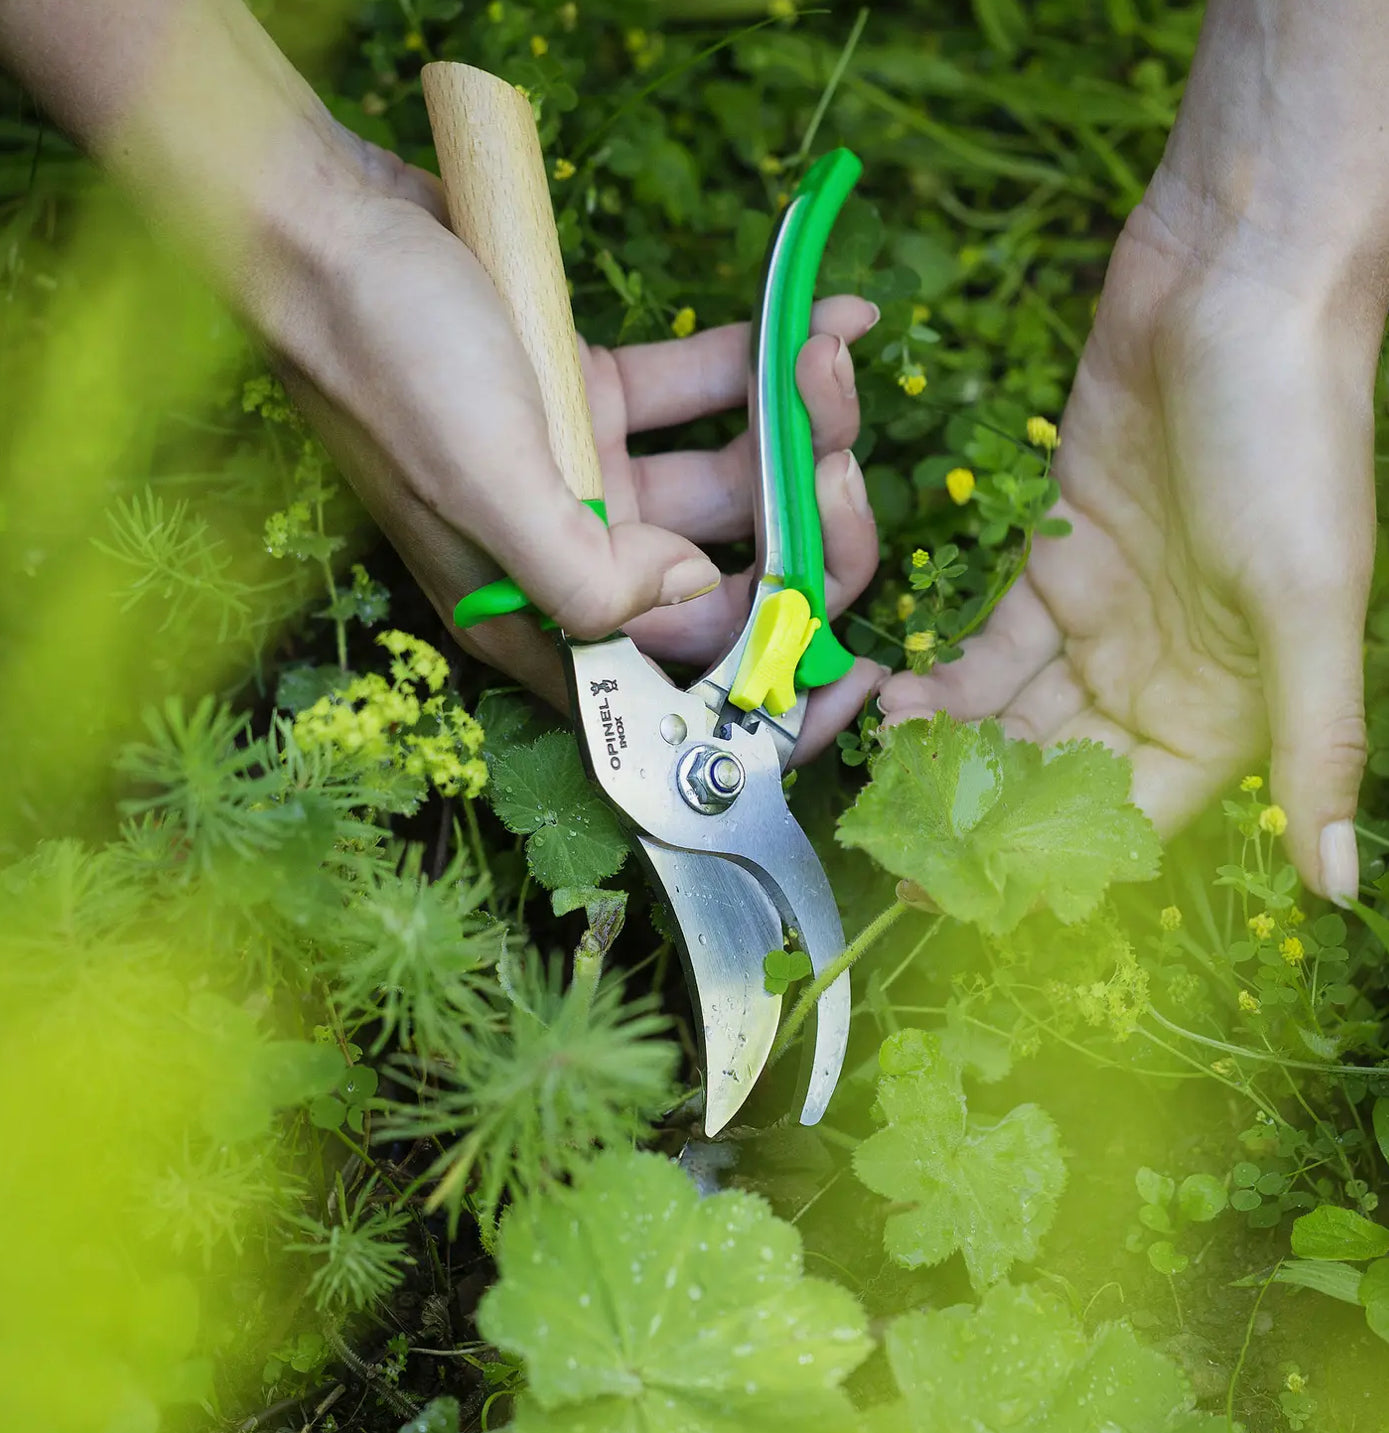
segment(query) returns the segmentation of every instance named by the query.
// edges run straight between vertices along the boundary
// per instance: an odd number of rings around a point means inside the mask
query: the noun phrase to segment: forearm
[[[266,261],[273,272],[307,250],[324,204],[362,183],[362,147],[340,128],[240,0],[0,0],[0,63],[13,71],[50,115],[130,189],[159,225],[176,233],[218,284],[255,322],[261,319]]]
[[[1344,284],[1348,279],[1369,292],[1384,295],[1389,236],[1389,8],[1381,0],[1210,0],[1196,57],[1166,154],[1149,192],[1147,208],[1207,258],[1235,253],[1249,266],[1302,266],[1311,283]]]

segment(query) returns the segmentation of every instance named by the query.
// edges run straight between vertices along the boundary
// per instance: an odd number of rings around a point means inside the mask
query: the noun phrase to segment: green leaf
[[[703,1199],[680,1168],[657,1155],[617,1151],[597,1159],[574,1186],[512,1207],[503,1221],[496,1249],[501,1281],[483,1299],[477,1320],[486,1339],[525,1358],[529,1391],[518,1408],[516,1430],[601,1430],[679,1428],[685,1433],[757,1433],[852,1426],[853,1410],[839,1385],[871,1350],[864,1313],[846,1290],[803,1274],[800,1236],[758,1197],[734,1190]]]
[[[1152,1267],[1159,1273],[1170,1276],[1184,1271],[1189,1265],[1189,1257],[1177,1251],[1172,1242],[1163,1240],[1156,1242],[1147,1249],[1147,1256]]]
[[[1365,1308],[1368,1326],[1379,1338],[1389,1341],[1389,1259],[1381,1258],[1370,1264],[1361,1279],[1357,1293],[1359,1301]]]
[[[1043,752],[1032,744],[1007,740],[994,721],[971,728],[941,713],[929,720],[911,720],[882,733],[882,749],[871,764],[872,779],[840,821],[839,841],[868,851],[887,871],[923,886],[944,912],[1000,935],[1010,930],[1040,901],[1068,924],[1092,913],[1110,882],[1146,880],[1157,874],[1160,847],[1149,821],[1129,800],[1129,764],[1094,742],[1072,743]]]
[[[1332,1205],[1322,1205],[1294,1221],[1291,1241],[1294,1254],[1309,1259],[1354,1261],[1380,1258],[1389,1254],[1389,1230],[1353,1211]]]
[[[1389,1097],[1378,1097],[1373,1107],[1373,1127],[1377,1143],[1386,1160],[1389,1161]]]
[[[1352,898],[1348,903],[1350,909],[1354,910],[1376,938],[1383,949],[1389,953],[1389,920],[1373,909]]]
[[[1183,1180],[1178,1192],[1178,1205],[1184,1217],[1193,1222],[1207,1222],[1218,1216],[1228,1205],[1228,1195],[1223,1181],[1209,1174],[1192,1174]]]
[[[1250,1275],[1233,1282],[1236,1287],[1259,1287],[1268,1281],[1308,1288],[1344,1302],[1355,1304],[1359,1302],[1359,1290],[1362,1278],[1361,1272],[1346,1265],[1332,1262],[1292,1259],[1283,1261],[1272,1274],[1263,1273]]]
[[[1169,1176],[1165,1176],[1144,1165],[1135,1173],[1135,1184],[1139,1195],[1145,1204],[1164,1206],[1170,1203],[1176,1191],[1176,1184]]]
[[[1143,1345],[1126,1325],[1105,1325],[1090,1339],[1060,1301],[1038,1289],[1000,1284],[986,1293],[977,1309],[965,1306],[907,1314],[893,1323],[886,1336],[888,1358],[905,1402],[908,1420],[884,1424],[900,1433],[955,1433],[959,1430],[1018,1433],[1089,1433],[1108,1428],[1158,1433],[1212,1433],[1227,1426],[1223,1416],[1196,1414],[1191,1390],[1177,1366]]]
[[[533,875],[546,889],[593,886],[615,873],[625,860],[629,847],[615,814],[586,777],[574,739],[568,732],[551,732],[526,745],[506,750],[494,760],[487,792],[497,816],[511,831],[528,836],[525,853]]]
[[[398,1433],[459,1433],[460,1423],[460,1407],[456,1399],[449,1397],[440,1397],[432,1400],[417,1417],[401,1427]]]
[[[907,1268],[938,1264],[958,1249],[963,1254],[972,1284],[980,1289],[1003,1277],[1015,1259],[1031,1260],[1051,1222],[1066,1178],[1055,1124],[1037,1105],[1021,1105],[993,1124],[969,1116],[961,1086],[960,1066],[946,1057],[937,1038],[918,1030],[905,1030],[883,1042],[877,1108],[887,1125],[857,1148],[853,1162],[856,1176],[873,1191],[914,1208],[889,1215],[883,1232],[886,1251]]]
[[[769,994],[777,995],[784,994],[792,983],[810,977],[813,969],[809,956],[804,951],[779,949],[769,952],[764,958],[764,986]]]

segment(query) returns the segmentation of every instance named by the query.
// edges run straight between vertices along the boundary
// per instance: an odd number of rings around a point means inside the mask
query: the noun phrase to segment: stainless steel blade
[[[711,1137],[724,1127],[743,1105],[762,1071],[775,1039],[782,999],[766,992],[763,961],[768,951],[782,946],[782,919],[771,901],[748,871],[722,859],[669,847],[648,837],[637,838],[651,877],[670,907],[681,932],[681,954],[696,1003],[706,1081],[705,1132]]]
[[[712,716],[699,697],[663,682],[628,638],[620,636],[568,648],[571,690],[588,768],[608,798],[641,834],[663,845],[736,865],[755,880],[786,926],[797,930],[817,976],[827,969],[844,949],[842,928],[833,894],[813,848],[786,805],[777,748],[766,731],[736,725],[711,732]],[[847,972],[824,991],[817,1005],[815,1037],[801,1119],[807,1125],[820,1119],[836,1084],[847,1046],[850,1004]],[[724,752],[738,759],[746,778],[740,795],[726,809],[711,815],[693,809],[680,795],[675,774],[683,757],[696,747]],[[760,980],[766,947],[759,952],[747,978]]]

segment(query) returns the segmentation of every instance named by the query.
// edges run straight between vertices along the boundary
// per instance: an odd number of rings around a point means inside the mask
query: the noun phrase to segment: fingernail
[[[1346,819],[1331,823],[1324,827],[1320,835],[1319,849],[1322,889],[1329,900],[1342,907],[1359,895],[1359,860],[1352,820]]]
[[[840,337],[833,365],[834,374],[843,395],[846,399],[855,397],[856,385],[853,362],[847,344]]]
[[[866,489],[864,477],[858,461],[851,451],[846,450],[847,463],[843,481],[844,494],[851,508],[861,517],[871,520],[873,516]]]
[[[686,602],[715,590],[720,584],[722,575],[714,564],[703,558],[688,558],[678,563],[665,574],[660,591],[660,605],[674,605]]]
[[[877,325],[881,318],[881,311],[878,305],[870,302],[870,306],[873,312],[872,318],[865,333]]]

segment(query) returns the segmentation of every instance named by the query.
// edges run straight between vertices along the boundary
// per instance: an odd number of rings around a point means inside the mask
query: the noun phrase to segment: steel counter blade
[[[680,953],[696,999],[706,1080],[705,1132],[710,1138],[723,1128],[744,1104],[768,1058],[777,1029],[782,1000],[764,989],[764,960],[767,952],[782,946],[782,922],[774,905],[751,874],[728,861],[670,847],[641,835],[637,838],[648,872],[671,910],[680,932]]]

